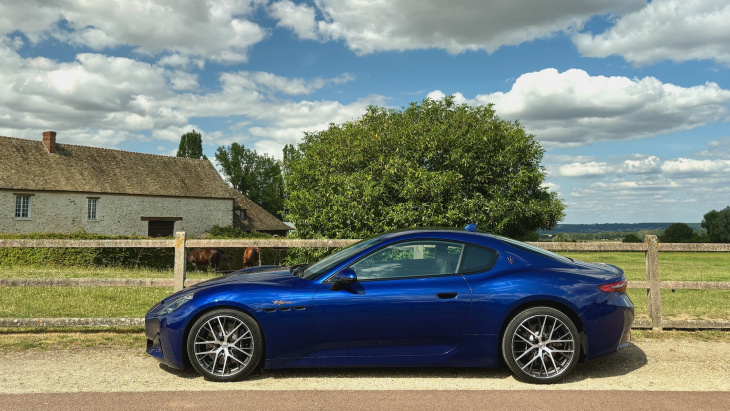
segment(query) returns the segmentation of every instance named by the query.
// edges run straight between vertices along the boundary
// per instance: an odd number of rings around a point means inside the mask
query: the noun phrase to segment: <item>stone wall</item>
[[[191,237],[198,236],[207,231],[214,225],[232,225],[232,199],[207,199],[160,197],[138,197],[123,195],[41,192],[0,190],[0,233],[32,233],[36,232],[69,233],[83,230],[89,233],[109,235],[130,235],[147,236],[149,217],[180,219],[174,222],[174,231],[185,231]],[[16,194],[31,195],[30,219],[15,219]],[[87,220],[87,198],[97,198],[97,221]]]

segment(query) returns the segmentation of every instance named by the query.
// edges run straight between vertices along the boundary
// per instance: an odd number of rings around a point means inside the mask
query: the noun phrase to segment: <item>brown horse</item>
[[[187,255],[187,262],[193,265],[194,269],[197,270],[199,265],[203,266],[207,266],[217,270],[222,258],[228,265],[229,261],[228,258],[223,252],[216,248],[192,248]]]
[[[249,247],[245,249],[243,256],[243,268],[249,268],[255,265],[261,266],[261,249],[257,247]]]

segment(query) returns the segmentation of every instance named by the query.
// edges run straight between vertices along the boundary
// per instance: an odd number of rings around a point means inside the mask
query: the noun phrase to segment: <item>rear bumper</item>
[[[617,351],[627,346],[631,339],[631,330],[634,320],[634,305],[625,293],[603,293],[595,303],[586,312],[583,319],[586,330],[588,346],[586,359],[591,360]]]

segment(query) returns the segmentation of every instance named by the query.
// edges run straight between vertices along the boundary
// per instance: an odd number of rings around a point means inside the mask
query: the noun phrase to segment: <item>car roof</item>
[[[449,237],[457,237],[463,239],[472,239],[477,242],[480,239],[497,239],[492,234],[476,232],[470,232],[462,229],[446,228],[412,228],[408,229],[398,230],[386,233],[380,236],[383,240],[388,240],[396,238],[419,237],[427,237],[431,235],[437,236],[441,235],[445,235]]]

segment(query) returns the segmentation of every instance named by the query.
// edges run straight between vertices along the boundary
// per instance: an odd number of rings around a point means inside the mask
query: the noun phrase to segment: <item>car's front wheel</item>
[[[580,338],[576,327],[569,317],[559,310],[549,307],[533,307],[520,312],[511,320],[506,328],[502,341],[502,351],[503,357],[508,366],[516,377],[521,380],[534,383],[554,383],[566,377],[578,363],[580,349]]]
[[[187,352],[191,363],[198,373],[210,380],[217,381],[234,381],[242,379],[251,373],[256,367],[261,359],[263,348],[260,327],[251,317],[240,311],[228,309],[220,309],[208,313],[199,318],[193,325],[190,330],[187,341]]]

